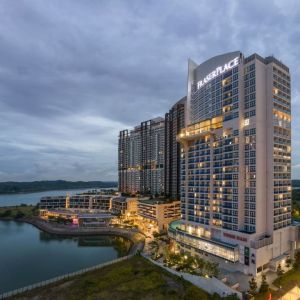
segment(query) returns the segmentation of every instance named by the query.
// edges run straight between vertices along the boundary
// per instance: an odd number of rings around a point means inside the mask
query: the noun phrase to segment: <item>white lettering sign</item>
[[[239,64],[239,57],[237,57],[222,66],[217,67],[217,68],[205,77],[204,79],[197,82],[197,89],[201,88],[203,85],[207,83],[214,78],[223,73],[233,68]]]

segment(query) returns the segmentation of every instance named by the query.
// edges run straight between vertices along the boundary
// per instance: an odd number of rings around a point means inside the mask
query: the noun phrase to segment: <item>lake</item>
[[[46,196],[67,195],[68,192],[71,195],[84,192],[92,189],[76,189],[74,190],[56,190],[40,192],[33,193],[11,194],[6,194],[0,195],[0,206],[12,206],[19,205],[23,203],[29,205],[31,205],[29,204],[35,205],[39,202],[41,197]]]
[[[89,267],[118,258],[127,254],[130,246],[130,242],[120,237],[105,237],[101,236],[89,237],[61,237],[43,232],[31,225],[26,223],[11,221],[0,221],[0,294],[11,290],[29,285],[61,275]]]

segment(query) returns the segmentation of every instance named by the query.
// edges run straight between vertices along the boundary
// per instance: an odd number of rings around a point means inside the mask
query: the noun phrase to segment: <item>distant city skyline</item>
[[[72,0],[44,2],[2,0],[0,6],[0,181],[23,181],[61,179],[70,180],[117,180],[118,132],[125,128],[130,128],[145,120],[165,115],[176,101],[186,94],[188,60],[189,56],[198,63],[218,54],[240,50],[247,55],[256,52],[263,56],[273,55],[289,66],[292,77],[292,176],[294,180],[300,178],[300,121],[297,117],[300,113],[300,55],[300,6],[298,1],[254,1],[250,2],[230,1],[226,2],[214,1],[182,1],[178,2],[164,1],[132,1],[127,3],[120,1],[91,1],[87,3]]]

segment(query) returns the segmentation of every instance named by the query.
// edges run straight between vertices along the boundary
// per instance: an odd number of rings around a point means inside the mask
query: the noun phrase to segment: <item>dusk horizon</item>
[[[296,1],[258,1],[242,3],[238,1],[231,1],[225,4],[217,1],[198,3],[192,1],[171,3],[167,1],[162,3],[138,1],[132,3],[92,1],[87,5],[79,1],[53,1],[46,3],[35,1],[2,1],[0,7],[0,82],[1,134],[0,181],[27,181],[56,179],[71,180],[99,180],[108,181],[117,179],[117,147],[119,130],[132,129],[143,121],[165,115],[175,102],[187,94],[187,78],[188,58],[200,63],[211,57],[224,53],[239,50],[248,55],[256,53],[264,57],[273,55],[289,67],[292,75],[293,135],[293,149],[299,148],[299,123],[296,116],[300,113],[299,88],[296,83],[300,80],[299,57],[300,44],[298,20],[300,11]],[[300,155],[293,150],[292,166],[292,179],[300,178]]]
[[[134,0],[128,1],[82,0],[0,0],[0,266],[4,272],[0,272],[0,299],[48,300],[117,299],[181,300],[300,299],[300,22],[300,0],[255,0],[251,1],[187,0]]]

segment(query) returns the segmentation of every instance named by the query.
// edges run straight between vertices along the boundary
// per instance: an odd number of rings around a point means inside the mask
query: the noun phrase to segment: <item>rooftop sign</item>
[[[224,66],[219,66],[213,71],[206,76],[205,77],[204,79],[197,82],[197,89],[201,88],[203,85],[207,83],[214,78],[223,73],[233,68],[239,64],[239,58],[238,56],[236,57],[223,65]]]

